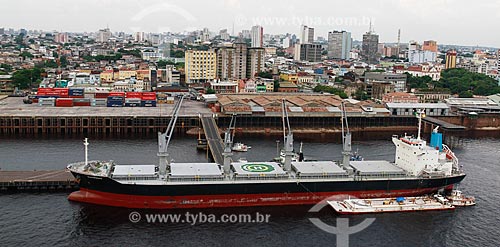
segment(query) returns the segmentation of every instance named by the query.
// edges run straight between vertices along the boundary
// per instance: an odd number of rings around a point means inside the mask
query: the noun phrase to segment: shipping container
[[[109,100],[119,100],[124,101],[125,98],[121,96],[110,96],[106,98]]]
[[[69,96],[84,96],[84,91],[86,91],[82,88],[70,88],[68,91]]]
[[[126,98],[140,98],[142,97],[142,93],[140,92],[127,92],[126,94]]]
[[[151,100],[144,100],[142,101],[141,102],[141,107],[156,107],[156,103],[158,102]]]
[[[77,103],[86,102],[91,102],[91,99],[87,98],[73,98],[73,102],[75,103],[79,102]]]
[[[107,105],[107,107],[123,107],[123,103],[121,102],[109,102],[108,100]]]
[[[55,106],[58,107],[73,107],[73,99],[69,98],[58,98],[57,100],[56,98]]]
[[[107,98],[109,95],[109,93],[95,93],[95,98]]]
[[[138,103],[130,103],[126,102],[125,105],[125,107],[141,107],[141,103],[140,102]]]
[[[125,97],[125,92],[111,92],[110,91],[109,96],[114,96]]]
[[[88,102],[74,102],[73,105],[76,106],[82,106],[86,107],[91,106],[91,102],[90,101]]]

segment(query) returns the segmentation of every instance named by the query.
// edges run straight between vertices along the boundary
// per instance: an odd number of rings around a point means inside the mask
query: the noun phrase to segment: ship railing
[[[448,156],[451,158],[452,162],[454,168],[460,170],[459,167],[458,163],[458,159],[448,146],[444,144],[442,144],[443,150],[446,154]]]

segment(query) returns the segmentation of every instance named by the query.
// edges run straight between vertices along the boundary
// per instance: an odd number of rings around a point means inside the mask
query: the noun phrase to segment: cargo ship
[[[225,133],[224,140],[223,164],[213,163],[177,163],[168,160],[168,147],[182,100],[181,97],[175,104],[171,120],[165,133],[158,133],[159,156],[159,165],[121,165],[111,161],[88,161],[87,148],[89,144],[85,138],[85,161],[71,164],[67,166],[80,185],[80,189],[70,194],[68,199],[72,201],[118,207],[167,209],[172,208],[197,208],[253,206],[298,205],[314,204],[332,196],[346,195],[358,198],[400,197],[417,196],[434,193],[443,189],[450,190],[465,177],[457,158],[449,148],[442,143],[442,134],[435,129],[432,134],[429,146],[420,136],[420,127],[423,113],[419,113],[419,127],[418,136],[393,136],[392,141],[396,147],[395,162],[381,160],[367,160],[355,159],[351,150],[351,136],[348,130],[347,119],[344,108],[342,119],[343,161],[313,161],[293,160],[293,134],[290,128],[285,100],[283,104],[284,137],[284,162],[235,162],[231,160],[232,150],[231,125]],[[344,121],[347,130],[344,134]],[[285,130],[288,125],[288,134]]]

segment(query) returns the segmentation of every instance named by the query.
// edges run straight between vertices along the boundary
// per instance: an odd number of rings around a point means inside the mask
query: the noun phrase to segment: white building
[[[351,34],[350,32],[342,31],[334,31],[328,33],[328,57],[331,58],[337,59],[341,59],[345,60],[350,58],[350,52],[352,48],[352,41]]]
[[[437,58],[437,53],[435,52],[430,51],[426,50],[409,50],[408,53],[408,62],[414,64],[418,64],[430,62],[435,62]]]
[[[251,32],[251,47],[255,47],[259,48],[263,47],[263,27],[261,26],[253,26]]]
[[[300,39],[300,43],[303,44],[312,44],[314,41],[314,29],[304,25],[302,25],[301,28]]]

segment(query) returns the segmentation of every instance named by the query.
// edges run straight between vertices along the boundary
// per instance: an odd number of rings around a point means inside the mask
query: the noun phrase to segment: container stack
[[[123,107],[124,103],[125,95],[125,93],[119,92],[111,92],[107,98],[107,107]]]
[[[84,98],[84,90],[85,92],[84,88],[70,88],[68,91],[69,97],[72,98]]]
[[[141,107],[156,107],[156,93],[152,92],[145,92],[143,93],[142,94],[141,103]]]
[[[127,92],[126,95],[125,102],[125,106],[128,107],[140,107],[141,105],[141,101],[142,93],[138,92]]]

